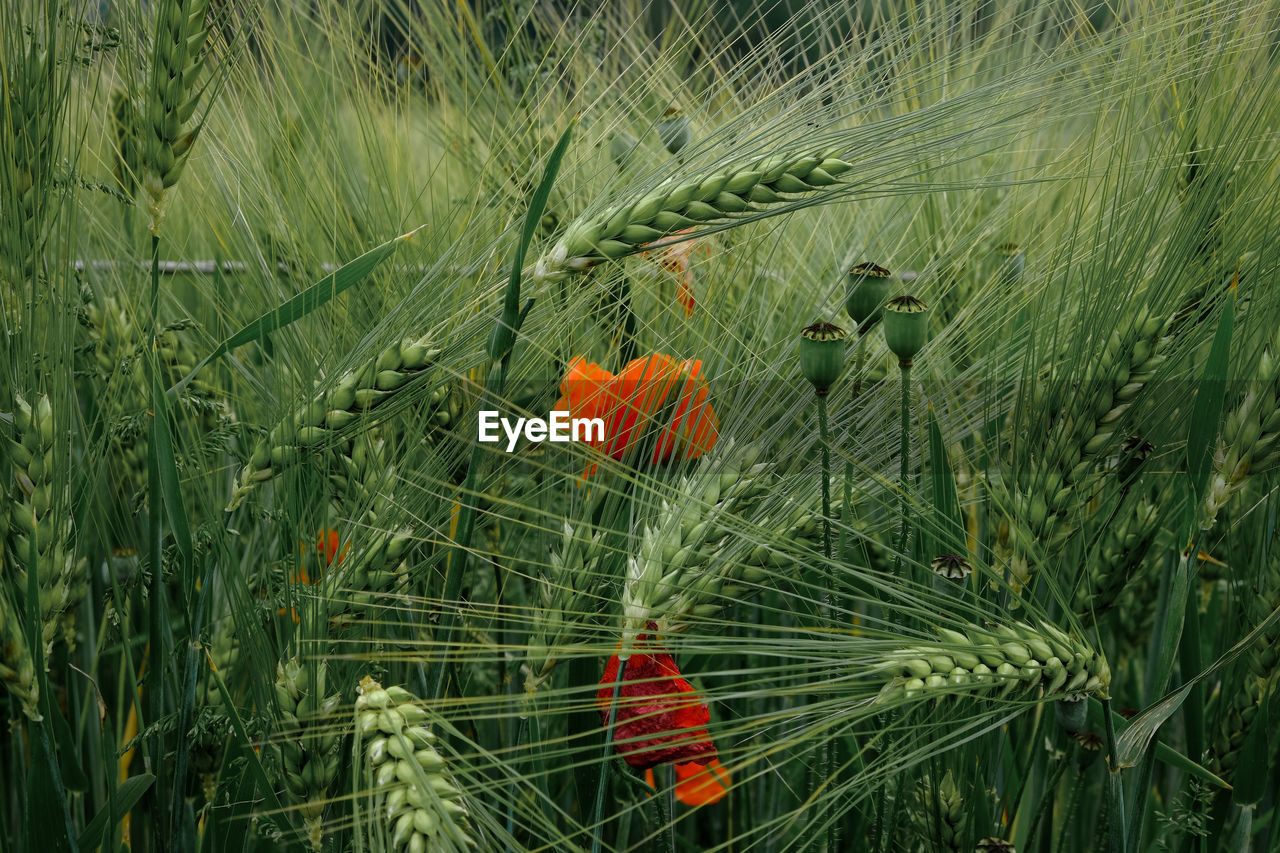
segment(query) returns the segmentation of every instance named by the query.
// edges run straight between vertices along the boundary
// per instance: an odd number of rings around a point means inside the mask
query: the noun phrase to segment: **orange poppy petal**
[[[730,775],[716,757],[707,764],[688,763],[674,765],[677,781],[675,796],[682,803],[694,807],[715,803],[728,794],[728,787],[732,784]]]
[[[730,775],[716,757],[705,765],[695,763],[673,764],[677,782],[674,795],[681,803],[693,807],[707,805],[720,801],[728,792],[728,787],[732,784]],[[645,769],[645,783],[656,790],[657,786],[653,769]]]

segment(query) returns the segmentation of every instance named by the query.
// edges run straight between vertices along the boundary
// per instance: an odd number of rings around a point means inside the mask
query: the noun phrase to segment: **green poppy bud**
[[[672,107],[667,109],[663,114],[657,125],[657,133],[667,151],[673,155],[677,153],[687,145],[691,138],[691,126],[689,118],[677,107]]]
[[[844,364],[844,341],[846,334],[839,326],[824,322],[818,322],[802,330],[799,348],[799,356],[802,373],[812,385],[819,396],[825,396],[842,372]]]
[[[1003,244],[997,248],[997,254],[1002,258],[997,272],[997,279],[1002,285],[1015,286],[1021,283],[1025,267],[1025,255],[1021,250],[1018,244],[1010,242]]]
[[[611,137],[609,147],[610,155],[621,170],[630,164],[633,154],[639,145],[637,139],[625,130],[619,130]]]
[[[882,317],[884,305],[889,296],[891,272],[875,263],[865,262],[857,265],[848,270],[846,288],[846,310],[858,329],[859,334],[864,334]]]
[[[1087,711],[1088,703],[1081,698],[1059,700],[1056,704],[1055,717],[1064,730],[1070,734],[1084,731],[1087,725]]]
[[[1121,452],[1116,469],[1117,479],[1124,488],[1131,486],[1134,480],[1144,465],[1146,461],[1154,451],[1154,447],[1140,436],[1129,436],[1122,445]]]
[[[883,320],[884,333],[886,342],[891,351],[898,356],[901,367],[910,366],[914,357],[924,346],[928,337],[928,306],[922,301],[911,295],[903,295],[890,300],[886,305]]]

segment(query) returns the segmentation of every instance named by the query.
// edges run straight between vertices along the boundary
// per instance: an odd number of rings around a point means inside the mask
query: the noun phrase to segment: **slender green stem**
[[[1123,783],[1117,763],[1117,743],[1114,720],[1109,699],[1103,699],[1102,703],[1107,749],[1107,761],[1108,779],[1107,790],[1110,803],[1109,814],[1109,834],[1112,850],[1116,853],[1123,853],[1127,852],[1126,822]]]
[[[827,402],[827,395],[818,395],[818,409],[822,478],[821,482],[823,522],[823,538],[824,556],[829,562],[832,558],[830,479],[830,457]],[[823,608],[829,610],[830,602],[829,591],[823,591]]]
[[[666,841],[667,853],[676,853],[675,810],[675,798],[674,793],[676,781],[673,765],[669,763],[664,765],[661,773],[663,790],[659,797],[659,801],[663,804],[661,823]]]
[[[824,574],[829,572],[832,559],[831,512],[830,486],[831,476],[827,394],[819,393],[817,400],[821,461],[821,484],[822,506],[823,544],[825,561]],[[826,783],[832,772],[832,741],[830,736],[824,736],[819,755],[815,786],[820,786]],[[830,586],[823,578],[819,616],[820,627],[826,628],[832,617]],[[831,850],[834,837],[834,821],[824,830],[824,843],[822,849]]]
[[[625,677],[627,659],[620,659],[613,686],[613,691],[611,699],[599,779],[593,809],[591,853],[599,853],[603,840],[603,807],[605,792],[608,786],[608,781],[616,720],[617,708],[621,685]]]
[[[857,334],[855,345],[855,360],[854,379],[851,392],[851,399],[856,400],[861,393],[862,381],[862,373],[865,362],[866,352],[866,347],[863,340],[864,336],[860,329]]]
[[[911,362],[900,363],[901,381],[901,395],[900,454],[899,477],[901,526],[898,540],[896,560],[900,569],[904,561],[910,531],[909,518],[910,503],[909,498],[910,411],[910,384]]]
[[[163,499],[158,461],[156,457],[159,427],[157,416],[153,409],[147,458],[147,537],[146,550],[151,577],[148,611],[149,632],[147,679],[148,714],[151,721],[160,720],[166,712],[163,690],[168,653],[164,643],[167,612],[162,563],[162,525]],[[159,312],[159,235],[151,236],[151,270],[148,301],[150,336],[146,357],[148,383],[154,389],[159,372],[158,354]],[[158,781],[154,788],[154,803],[159,815],[166,809],[162,799],[163,786]],[[158,769],[167,765],[163,760],[163,745],[153,742],[153,761]]]

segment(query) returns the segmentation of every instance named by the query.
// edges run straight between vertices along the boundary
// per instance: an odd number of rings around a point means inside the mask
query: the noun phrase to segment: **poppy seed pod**
[[[1122,445],[1121,452],[1116,468],[1116,476],[1121,485],[1126,488],[1130,486],[1148,459],[1154,451],[1153,445],[1145,440],[1140,436],[1129,436]]]
[[[847,334],[838,326],[824,322],[818,322],[802,330],[799,348],[799,357],[802,373],[812,385],[819,396],[825,396],[842,372],[844,364],[844,340]]]
[[[864,334],[882,317],[884,305],[889,295],[891,272],[875,263],[865,262],[852,267],[847,274],[845,307],[849,315],[856,325],[859,334]]]
[[[1021,282],[1025,268],[1025,255],[1017,243],[1010,242],[1000,245],[996,250],[1001,259],[997,273],[997,280],[1003,285],[1014,286]]]
[[[667,151],[672,154],[676,154],[688,144],[691,138],[691,126],[689,118],[677,107],[672,107],[667,109],[663,114],[657,125],[657,133]]]
[[[883,321],[885,340],[890,350],[897,355],[902,366],[910,366],[914,357],[924,346],[928,337],[928,305],[912,295],[904,295],[895,298],[886,303]]]
[[[633,154],[639,145],[637,139],[625,130],[619,130],[611,137],[609,145],[610,156],[620,169],[625,168],[630,164]]]
[[[965,580],[972,572],[972,566],[963,556],[955,554],[945,554],[934,557],[931,563],[931,568],[936,576],[949,580]]]

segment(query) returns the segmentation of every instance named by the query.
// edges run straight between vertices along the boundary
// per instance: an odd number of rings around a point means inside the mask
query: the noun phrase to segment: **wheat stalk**
[[[936,628],[944,643],[922,643],[891,652],[877,672],[888,679],[875,701],[882,704],[902,699],[936,697],[952,693],[977,694],[998,691],[1001,697],[1065,698],[1082,699],[1090,695],[1107,699],[1111,673],[1105,659],[1090,647],[1046,622],[1037,627],[1021,622],[1014,625],[998,625],[986,629],[972,624],[961,631],[945,628]]]
[[[157,5],[151,62],[151,75],[146,94],[143,118],[143,159],[142,182],[150,201],[150,231],[156,235],[163,217],[163,205],[167,191],[177,183],[201,126],[191,122],[207,88],[207,82],[202,86],[197,84],[206,60],[206,43],[209,32],[209,0],[160,0]]]
[[[342,758],[341,743],[346,731],[333,714],[341,700],[341,693],[327,694],[327,666],[323,661],[308,665],[294,658],[278,664],[274,687],[279,715],[278,751],[282,776],[289,796],[299,805],[313,850],[321,851],[324,839],[323,814],[330,799],[328,789],[337,778]]]
[[[911,812],[910,819],[918,838],[931,850],[960,852],[966,850],[962,842],[963,829],[967,818],[961,793],[952,773],[949,769],[936,784],[931,777],[925,777],[915,788],[916,808]]]
[[[1143,309],[1125,331],[1114,330],[1078,386],[1092,392],[1081,398],[1070,395],[1065,399],[1054,399],[1051,383],[1037,383],[1026,410],[1050,416],[1043,439],[1014,479],[992,479],[987,482],[1006,516],[1008,528],[1001,533],[999,554],[1008,561],[1016,584],[1026,584],[1032,576],[1028,558],[1038,548],[1050,553],[1078,528],[1078,520],[1072,515],[1092,494],[1098,475],[1096,469],[1099,460],[1119,443],[1117,432],[1127,411],[1167,359],[1170,323]]]
[[[808,152],[800,154],[773,155],[681,183],[671,178],[635,202],[628,202],[581,216],[569,224],[560,240],[534,263],[528,275],[533,284],[556,281],[583,271],[605,261],[620,259],[687,228],[728,224],[756,214],[769,206],[787,203],[791,197],[823,192],[838,184],[837,177],[854,167],[831,153]]]
[[[656,520],[645,527],[637,554],[630,558],[622,593],[624,644],[643,631],[652,620],[661,635],[683,631],[692,620],[718,615],[730,603],[750,595],[780,567],[793,563],[792,549],[819,546],[823,537],[823,515],[819,506],[803,503],[770,508],[759,518],[764,499],[777,491],[777,479],[772,464],[756,461],[760,453],[755,447],[738,451],[727,441],[702,463],[703,473],[683,478],[676,488],[678,498],[664,502]],[[745,551],[726,556],[737,529],[746,524],[780,533],[775,545],[758,544]],[[869,534],[856,537],[865,547],[872,568],[887,568],[892,562],[883,546]],[[832,507],[833,516],[840,517],[842,501]]]
[[[417,340],[407,339],[391,345],[356,369],[346,371],[326,390],[316,392],[314,399],[274,426],[263,440],[258,442],[240,473],[239,480],[226,509],[232,511],[261,483],[304,458],[309,451],[335,444],[341,432],[370,425],[372,412],[385,403],[400,389],[435,366],[440,350],[432,345],[429,336]],[[443,429],[453,425],[460,413],[460,405],[449,386],[443,386],[433,391],[429,399],[432,410],[428,416],[428,427]]]
[[[1215,450],[1209,488],[1202,510],[1201,526],[1207,530],[1215,523],[1220,509],[1245,486],[1251,477],[1280,465],[1280,333],[1276,333],[1265,346],[1258,360],[1255,377],[1237,404],[1227,413]]]
[[[466,849],[476,847],[462,793],[447,770],[445,759],[434,747],[437,738],[425,724],[430,716],[417,698],[402,688],[394,686],[385,689],[376,681],[367,676],[360,682],[355,708],[368,768],[372,775],[379,817],[387,826],[393,847],[413,853]]]

